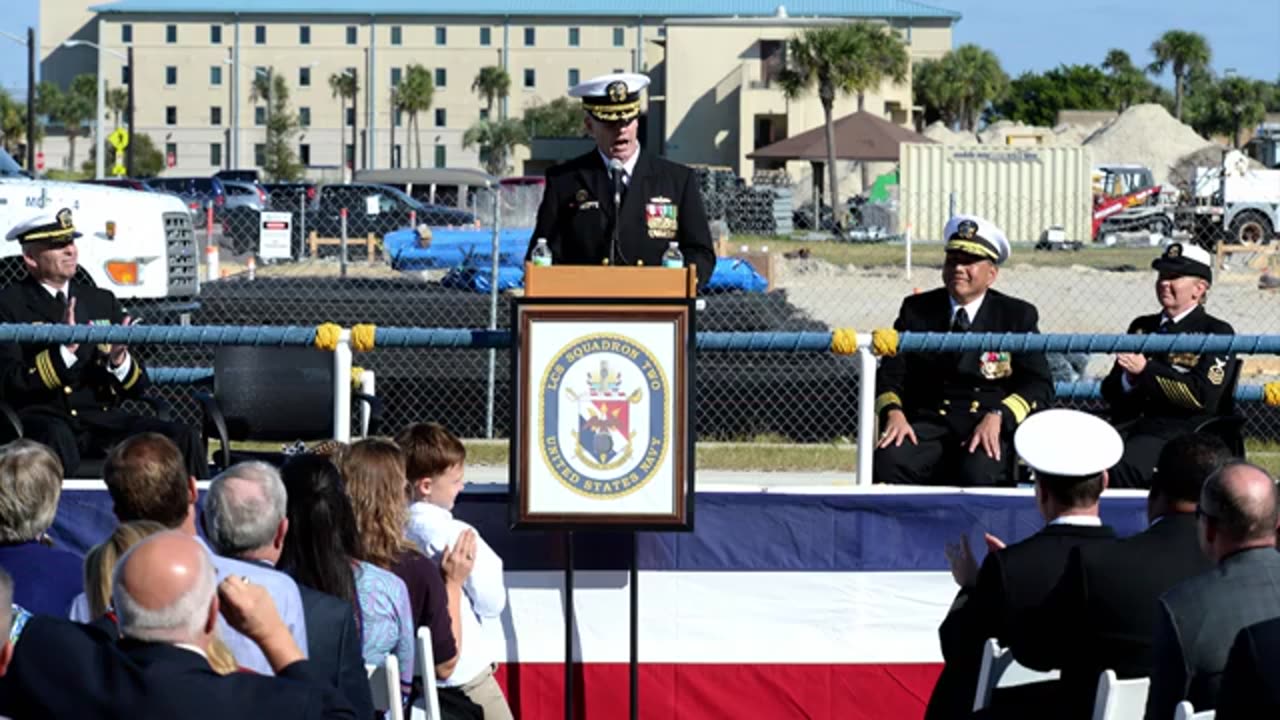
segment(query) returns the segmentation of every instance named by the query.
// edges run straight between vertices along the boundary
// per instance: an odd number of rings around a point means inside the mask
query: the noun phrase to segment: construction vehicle
[[[1158,244],[1161,239],[1171,237],[1176,226],[1174,195],[1155,183],[1151,169],[1138,165],[1106,165],[1095,168],[1092,175],[1093,197],[1092,235],[1094,241],[1108,241],[1108,237],[1121,233],[1149,233],[1154,244]]]
[[[1196,235],[1211,238],[1214,245],[1220,236],[1233,245],[1269,245],[1280,232],[1280,169],[1257,169],[1250,167],[1248,159],[1241,152],[1233,150],[1225,154],[1221,166],[1211,168],[1197,168],[1192,190],[1192,202],[1186,210]]]

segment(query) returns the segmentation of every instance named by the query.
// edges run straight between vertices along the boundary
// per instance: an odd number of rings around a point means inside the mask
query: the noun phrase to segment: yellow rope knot
[[[351,333],[351,341],[353,350],[360,352],[367,352],[373,350],[375,346],[376,329],[376,325],[372,324],[357,324],[353,326]]]
[[[351,369],[351,384],[358,387],[361,385],[364,372],[364,368],[357,366],[353,366]]]
[[[856,334],[854,330],[850,328],[838,328],[833,331],[831,342],[831,351],[836,354],[843,355],[849,355],[856,352]]]
[[[1263,394],[1265,404],[1273,407],[1280,406],[1280,382],[1268,382],[1263,387]]]
[[[872,347],[873,353],[877,356],[886,357],[892,357],[896,356],[898,348],[899,338],[898,332],[894,329],[890,328],[874,329],[872,335]]]
[[[314,344],[317,349],[331,351],[335,351],[338,345],[342,329],[339,325],[332,323],[325,323],[317,326]]]

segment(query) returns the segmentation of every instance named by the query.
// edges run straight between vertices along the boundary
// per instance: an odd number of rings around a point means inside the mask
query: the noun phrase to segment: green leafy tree
[[[1121,112],[1132,105],[1150,98],[1152,87],[1141,69],[1134,65],[1128,53],[1123,50],[1114,48],[1109,50],[1102,64],[1102,68],[1109,74],[1109,95],[1116,110]]]
[[[468,128],[463,137],[463,148],[479,147],[480,160],[490,175],[500,176],[508,174],[510,170],[509,159],[516,145],[528,145],[528,138],[524,126],[520,121],[508,119],[495,121],[485,120],[480,121]]]
[[[434,82],[430,72],[421,64],[410,64],[406,69],[403,79],[397,91],[398,108],[409,114],[409,124],[413,134],[411,140],[416,149],[415,160],[415,167],[422,168],[422,148],[420,130],[419,115],[429,110],[433,102]]]
[[[1155,75],[1162,74],[1166,68],[1171,69],[1175,83],[1175,97],[1174,114],[1177,119],[1182,120],[1185,85],[1192,72],[1206,69],[1210,63],[1211,51],[1208,42],[1202,34],[1180,30],[1169,30],[1154,42],[1150,49],[1155,58],[1147,70]]]
[[[993,106],[994,114],[1007,119],[1040,126],[1051,126],[1055,124],[1060,111],[1069,109],[1084,110],[1106,110],[1112,108],[1108,77],[1097,67],[1090,65],[1059,66],[1042,74],[1026,72],[1014,79],[1003,99]]]
[[[863,110],[865,92],[878,88],[885,80],[904,83],[909,69],[909,53],[900,38],[887,29],[867,23],[857,23],[811,28],[788,40],[786,64],[780,75],[780,82],[788,99],[795,99],[815,89],[823,108],[827,151],[827,162],[830,204],[834,211],[839,206],[833,109],[837,94],[854,94],[858,100],[858,109]],[[839,225],[843,229],[845,217],[839,213]]]
[[[289,106],[290,91],[285,77],[279,73],[256,73],[252,84],[251,101],[256,102],[266,102],[268,106],[268,116],[264,154],[263,171],[268,178],[275,181],[292,181],[302,177],[302,169],[293,150],[294,141],[300,129],[298,117]]]
[[[345,124],[346,104],[349,100],[353,117],[357,114],[357,100],[359,92],[359,84],[356,76],[350,72],[343,71],[331,74],[328,79],[328,84],[333,98],[339,100],[340,116],[338,127],[342,128]],[[355,170],[355,158],[352,157],[352,169]],[[340,148],[344,142],[339,140]],[[354,136],[353,138],[353,152],[354,150]]]
[[[76,141],[85,131],[84,126],[87,121],[93,119],[96,102],[97,81],[95,75],[83,74],[74,78],[68,90],[64,92],[57,86],[46,81],[39,84],[37,91],[37,112],[63,127],[67,133],[69,144],[69,163],[75,168],[76,148]]]
[[[524,109],[522,119],[526,134],[530,138],[575,138],[584,136],[584,114],[580,102],[561,96],[549,102],[529,106]]]
[[[1188,96],[1187,117],[1193,128],[1204,136],[1227,135],[1232,137],[1233,146],[1239,149],[1242,130],[1260,123],[1265,118],[1267,94],[1269,90],[1267,83],[1237,76],[1233,76],[1203,85],[1197,86],[1196,92]]]
[[[4,150],[16,158],[19,154],[19,148],[24,142],[26,134],[26,121],[27,111],[26,104],[18,102],[4,89],[0,87],[0,134]]]
[[[479,70],[470,88],[485,102],[486,116],[490,120],[494,119],[493,108],[496,101],[506,98],[509,94],[511,79],[507,71],[500,66],[485,66]]]
[[[944,65],[944,59],[927,59],[913,65],[913,104],[923,108],[923,124],[927,125],[940,120],[949,127],[954,126],[959,119],[961,105],[960,88],[947,77],[947,69]]]
[[[127,113],[128,107],[128,93],[126,88],[108,86],[105,96],[104,101],[106,107],[112,114],[114,127],[119,127],[123,116]]]

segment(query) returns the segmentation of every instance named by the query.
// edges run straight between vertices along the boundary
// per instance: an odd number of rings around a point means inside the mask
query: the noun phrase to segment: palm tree
[[[913,66],[912,75],[913,104],[924,108],[924,112],[918,117],[918,130],[922,130],[923,126],[935,120],[939,120],[949,127],[953,127],[959,118],[961,101],[959,89],[949,78],[945,55],[943,59],[926,59]]]
[[[493,120],[493,107],[496,100],[505,99],[508,95],[511,83],[510,77],[506,70],[499,66],[485,66],[480,69],[472,83],[471,89],[478,94],[481,99],[485,101],[485,117]]]
[[[516,145],[528,145],[528,138],[523,123],[517,120],[508,119],[496,121],[483,120],[476,123],[465,132],[463,138],[463,149],[479,146],[481,160],[489,174],[497,176],[505,175],[509,171],[508,158]]]
[[[866,22],[807,29],[789,40],[785,66],[780,75],[781,84],[787,97],[794,100],[815,86],[824,112],[830,204],[841,228],[844,223],[843,213],[838,212],[838,179],[834,133],[833,107],[837,93],[857,94],[859,111],[863,109],[865,92],[880,86],[886,78],[898,83],[905,82],[909,68],[908,53],[902,41],[890,31]]]
[[[1128,53],[1123,50],[1114,48],[1109,50],[1102,64],[1102,68],[1110,73],[1110,86],[1109,91],[1117,105],[1117,111],[1122,112],[1130,106],[1142,98],[1146,90],[1146,85],[1141,70],[1134,66]]]
[[[1009,87],[1009,79],[1001,67],[998,59],[991,51],[972,44],[966,44],[947,54],[943,61],[946,81],[952,88],[959,102],[958,112],[965,128],[971,131],[976,130],[979,116],[989,103],[1000,98]]]
[[[113,126],[119,127],[122,114],[127,113],[128,103],[128,94],[126,88],[116,87],[108,87],[105,96],[104,101],[107,108],[112,114],[113,118]]]
[[[26,132],[26,110],[25,103],[17,103],[8,92],[0,87],[0,133],[4,149],[15,157],[18,153],[18,146],[23,142]]]
[[[358,80],[353,69],[329,75],[328,82],[332,98],[340,100],[340,120],[338,125],[340,138],[342,134],[342,128],[345,122],[346,101],[350,100],[352,116],[355,117],[357,110],[356,104],[359,91],[359,85]],[[353,155],[351,165],[353,174],[356,168],[355,147],[355,130],[353,126],[352,137],[352,151]],[[343,145],[340,139],[339,146]]]
[[[420,134],[419,114],[429,109],[432,105],[434,90],[434,83],[430,72],[420,64],[410,64],[405,71],[404,77],[397,91],[399,108],[409,114],[409,124],[413,134],[411,139],[416,147],[416,167],[422,168],[422,150]]]
[[[1154,42],[1150,48],[1155,59],[1148,67],[1148,71],[1157,75],[1163,72],[1167,67],[1171,67],[1175,82],[1175,116],[1178,120],[1182,119],[1183,104],[1186,81],[1193,72],[1206,70],[1210,60],[1211,52],[1208,42],[1203,35],[1195,32],[1179,30],[1169,30]]]

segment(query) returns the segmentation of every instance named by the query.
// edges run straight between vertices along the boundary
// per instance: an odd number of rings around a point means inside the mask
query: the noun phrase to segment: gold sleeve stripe
[[[59,378],[50,356],[50,351],[46,350],[38,354],[35,359],[36,367],[46,387],[50,389],[57,389],[63,385]]]
[[[132,368],[129,377],[122,385],[123,389],[128,390],[132,388],[138,381],[141,377],[142,373],[141,367],[135,359],[132,364]]]
[[[1184,382],[1169,379],[1162,377],[1157,377],[1157,381],[1162,391],[1171,402],[1192,409],[1203,409],[1203,405],[1198,401]]]
[[[1017,393],[1009,395],[1001,403],[1008,408],[1013,415],[1016,424],[1020,424],[1029,414],[1031,410],[1030,404]]]
[[[877,397],[875,405],[875,411],[877,415],[887,407],[894,406],[901,407],[902,403],[901,399],[895,392],[885,392]]]

